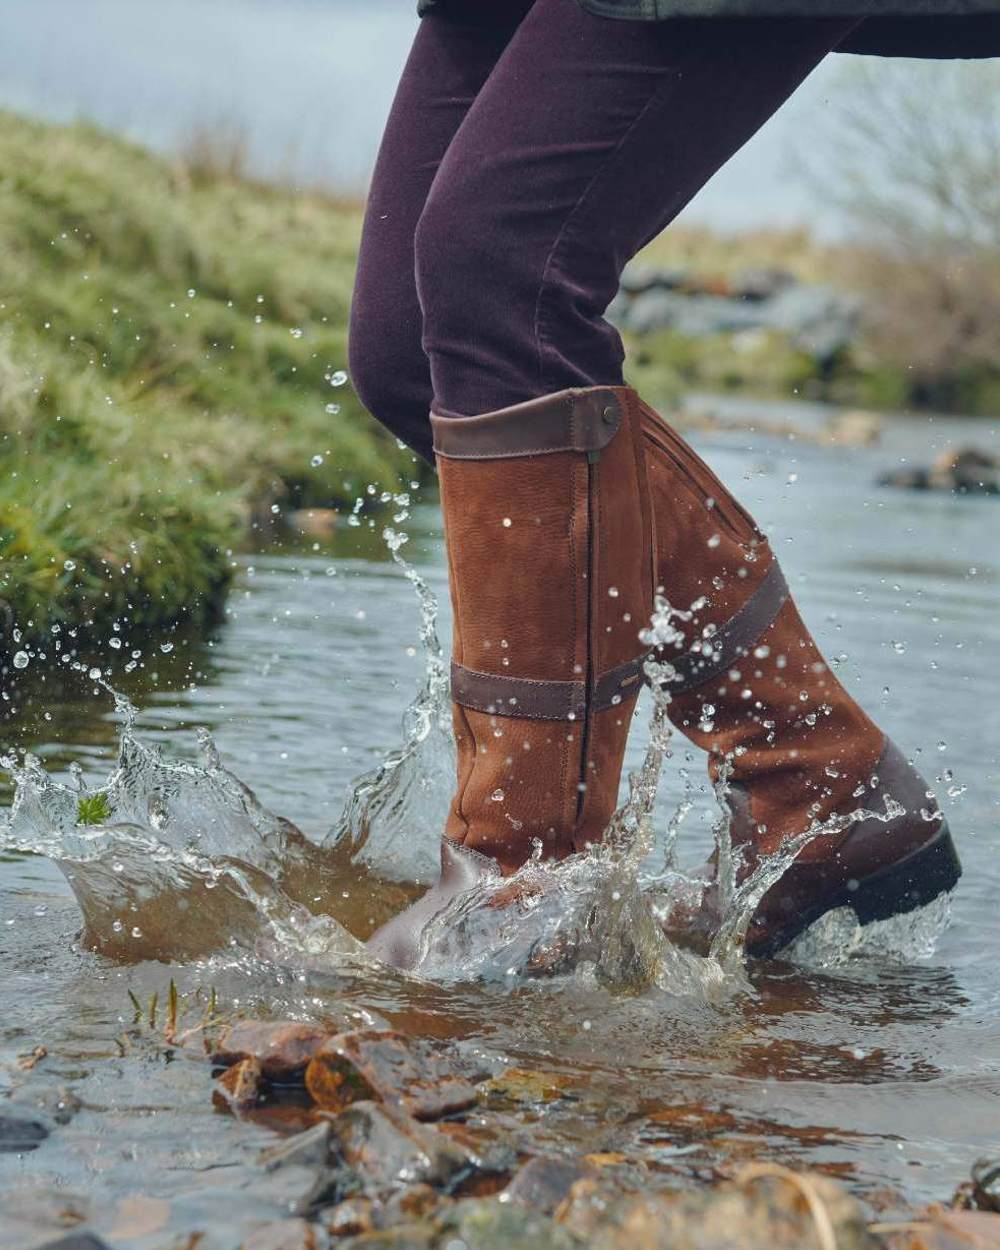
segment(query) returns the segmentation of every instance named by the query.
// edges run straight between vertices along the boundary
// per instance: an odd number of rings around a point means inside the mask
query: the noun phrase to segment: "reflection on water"
[[[493,925],[488,953],[500,975],[479,982],[412,980],[366,966],[338,921],[362,935],[406,898],[430,861],[445,797],[447,728],[432,677],[407,720],[414,750],[380,764],[399,739],[399,714],[426,680],[419,636],[429,625],[397,564],[327,551],[253,556],[225,627],[211,643],[146,641],[141,669],[111,676],[142,707],[118,770],[106,780],[118,731],[108,695],[83,675],[20,674],[6,739],[38,754],[49,779],[31,765],[13,821],[54,829],[57,853],[97,872],[91,930],[114,959],[76,945],[81,913],[60,873],[47,860],[10,855],[0,867],[4,1001],[0,1049],[10,1085],[30,1088],[14,1057],[42,1042],[51,1056],[30,1075],[31,1091],[71,1089],[82,1106],[24,1165],[0,1155],[0,1192],[43,1180],[73,1191],[183,1195],[193,1212],[208,1169],[218,1194],[256,1183],[252,1157],[263,1131],[210,1114],[206,1065],[179,1052],[168,1065],[138,1040],[123,1055],[116,1040],[133,1016],[127,990],[144,1001],[173,975],[182,994],[211,986],[222,1004],[310,1017],[352,1004],[410,1031],[468,1040],[488,1064],[543,1068],[563,1080],[568,1094],[514,1125],[532,1149],[622,1151],[653,1185],[709,1175],[752,1154],[832,1169],[888,1203],[943,1196],[995,1138],[1000,1001],[990,822],[997,805],[997,674],[983,659],[997,651],[997,571],[984,519],[995,503],[879,493],[868,485],[883,464],[878,453],[833,453],[729,435],[708,453],[768,525],[806,612],[841,675],[934,779],[967,866],[950,930],[930,954],[934,915],[911,938],[910,962],[886,961],[883,943],[836,967],[839,933],[792,963],[755,967],[736,993],[692,995],[679,966],[650,979],[633,881],[572,864],[553,890],[537,892],[538,933],[573,920],[564,903],[596,896],[610,933],[639,940],[600,943],[605,963],[586,947],[587,925],[565,976],[522,977],[536,951],[521,950],[518,976],[504,977]],[[680,800],[691,807],[679,824],[679,863],[701,862],[715,810],[698,755],[674,739],[644,872],[662,874],[665,833]],[[433,593],[445,590],[435,513],[423,512],[406,549]],[[67,768],[82,762],[85,787],[107,794],[124,832],[76,825],[79,784]],[[338,824],[350,777],[368,772],[367,797]],[[225,769],[195,725],[207,725],[233,770],[253,784],[256,798]],[[466,915],[466,948],[476,951],[483,913]],[[628,767],[640,770],[645,742],[637,732]],[[125,902],[107,925],[106,890]],[[566,888],[571,874],[589,874],[587,890]],[[348,961],[307,958],[334,949]],[[174,900],[157,917],[155,895]],[[307,841],[272,810],[309,832]],[[527,930],[506,926],[515,945]]]

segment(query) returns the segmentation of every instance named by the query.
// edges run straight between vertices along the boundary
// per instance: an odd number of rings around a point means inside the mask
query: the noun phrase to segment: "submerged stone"
[[[505,1204],[495,1200],[467,1200],[456,1205],[440,1224],[444,1232],[440,1245],[464,1244],[467,1250],[575,1250],[581,1243],[570,1231],[543,1215],[512,1204]]]
[[[428,1250],[439,1245],[436,1228],[431,1224],[416,1223],[400,1225],[360,1235],[338,1244],[348,1250]]]
[[[407,1185],[422,1183],[446,1188],[474,1170],[475,1162],[465,1150],[428,1126],[421,1124],[400,1109],[360,1100],[331,1120],[333,1137],[341,1158],[361,1175],[367,1187],[376,1191]]]
[[[373,1100],[395,1107],[420,1120],[432,1120],[467,1109],[475,1104],[478,1096],[475,1088],[450,1068],[445,1059],[425,1042],[412,1042],[394,1031],[368,1030],[341,1034],[330,1039],[314,1055],[307,1069],[305,1079],[309,1093],[321,1108],[340,1111],[355,1102]]]
[[[213,1063],[227,1066],[246,1059],[258,1060],[264,1077],[274,1080],[289,1080],[301,1075],[314,1055],[330,1036],[329,1030],[312,1025],[290,1022],[270,1022],[247,1020],[235,1023],[224,1035],[210,1057]]]
[[[358,1196],[347,1199],[323,1212],[322,1219],[324,1226],[333,1237],[341,1237],[357,1235],[373,1231],[378,1227],[377,1215],[379,1208],[372,1199]]]
[[[576,1082],[568,1076],[514,1067],[510,1067],[481,1084],[480,1091],[492,1102],[520,1104],[525,1103],[545,1103],[573,1096],[572,1087]]]
[[[595,1189],[585,1192],[588,1181],[574,1186],[573,1201],[560,1209],[560,1223],[586,1241],[591,1250],[756,1250],[822,1250],[834,1244],[838,1250],[875,1250],[879,1244],[870,1233],[861,1205],[839,1184],[822,1175],[794,1173],[783,1168],[760,1173],[747,1168],[743,1182],[725,1184],[713,1189],[612,1199]]]
[[[972,1194],[975,1205],[982,1210],[1000,1212],[1000,1158],[981,1158],[974,1163],[972,1170]]]
[[[254,1057],[239,1060],[221,1076],[212,1092],[212,1103],[220,1109],[238,1112],[254,1106],[260,1094],[263,1075],[260,1061]]]
[[[302,1132],[297,1133],[262,1152],[260,1161],[267,1171],[283,1166],[297,1165],[302,1166],[321,1166],[327,1162],[330,1150],[331,1131],[329,1122],[325,1121]]]
[[[596,1176],[595,1169],[582,1160],[540,1156],[532,1159],[520,1169],[504,1192],[504,1196],[508,1201],[551,1216],[569,1194],[575,1183]]]
[[[72,1232],[56,1240],[47,1242],[37,1247],[37,1250],[111,1250],[106,1242],[95,1234],[86,1230]]]
[[[28,1108],[15,1107],[0,1108],[0,1153],[18,1153],[35,1150],[50,1135],[50,1125],[41,1117],[32,1113]]]

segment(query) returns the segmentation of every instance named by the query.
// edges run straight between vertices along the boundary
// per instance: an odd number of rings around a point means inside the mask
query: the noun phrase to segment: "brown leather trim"
[[[580,388],[566,390],[481,415],[465,416],[434,412],[431,416],[435,454],[445,458],[481,460],[545,454],[565,451],[596,452],[607,446],[620,428],[622,420],[621,401],[614,388]]]
[[[691,651],[668,657],[678,675],[669,686],[671,693],[682,693],[695,688],[725,672],[737,661],[745,656],[774,621],[789,595],[789,589],[779,565],[775,560],[753,595],[735,615],[702,645],[711,649],[708,653]]]
[[[533,720],[582,721],[588,712],[586,687],[583,681],[537,680],[477,672],[452,661],[451,670],[451,698],[461,706],[493,715]],[[589,703],[589,711],[596,712],[614,706],[637,694],[642,682],[643,655],[598,676]]]
[[[644,677],[643,669],[647,656],[643,654],[599,676],[596,681],[591,701],[591,710],[596,712],[617,705],[638,692],[642,686]]]
[[[451,666],[451,694],[454,701],[462,706],[493,715],[544,720],[582,720],[586,712],[586,690],[584,682],[538,680],[503,676],[478,672],[453,662]]]

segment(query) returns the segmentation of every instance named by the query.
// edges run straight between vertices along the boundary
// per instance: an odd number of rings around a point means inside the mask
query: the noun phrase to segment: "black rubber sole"
[[[933,838],[909,856],[835,892],[798,915],[794,920],[764,940],[747,946],[747,954],[755,958],[766,958],[775,955],[830,910],[849,906],[861,926],[910,912],[931,902],[954,888],[962,874],[962,867],[948,827],[943,823]]]

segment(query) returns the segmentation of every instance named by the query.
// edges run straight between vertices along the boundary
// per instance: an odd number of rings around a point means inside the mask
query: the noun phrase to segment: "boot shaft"
[[[715,772],[726,759],[737,794],[735,836],[763,852],[774,851],[787,836],[806,830],[813,822],[865,805],[859,785],[868,786],[884,745],[884,737],[832,673],[800,617],[771,549],[755,522],[690,446],[653,410],[642,404],[641,420],[654,513],[658,582],[674,608],[693,610],[681,650],[666,657],[677,667],[678,680],[672,684],[671,720],[698,745],[713,754]]]
[[[448,839],[495,859],[506,872],[519,867],[538,846],[544,857],[560,858],[600,839],[614,811],[625,743],[642,677],[639,632],[648,619],[653,593],[652,523],[637,401],[627,388],[592,388],[565,392],[478,417],[432,416],[448,554],[454,626],[452,686],[458,759],[457,786],[445,830]]]

